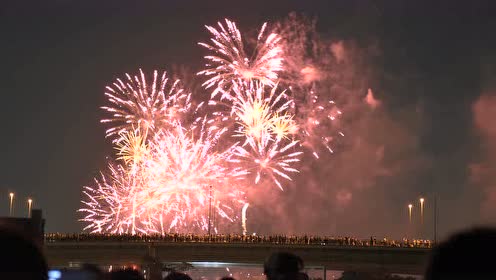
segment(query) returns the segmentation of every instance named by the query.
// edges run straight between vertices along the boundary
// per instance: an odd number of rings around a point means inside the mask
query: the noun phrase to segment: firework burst
[[[291,117],[287,113],[291,107],[293,102],[285,93],[285,91],[279,92],[276,84],[267,94],[267,88],[262,84],[253,82],[248,85],[235,83],[233,88],[234,96],[231,113],[239,125],[236,136],[244,136],[246,139],[253,138],[260,142],[268,142],[261,139],[266,138],[272,141],[274,137],[280,138],[287,137],[297,129],[291,121]]]
[[[144,159],[148,156],[149,152],[148,147],[146,141],[146,135],[140,135],[142,134],[140,129],[134,129],[134,128],[130,131],[121,131],[119,134],[118,141],[115,143],[117,152],[117,160],[123,160],[126,164],[134,166],[144,161]]]
[[[198,43],[213,53],[212,55],[204,56],[207,61],[206,68],[197,74],[207,76],[209,79],[202,84],[207,88],[215,87],[212,93],[213,98],[220,92],[222,93],[222,98],[230,99],[230,93],[232,82],[240,79],[247,82],[254,80],[259,81],[269,86],[274,86],[278,78],[278,72],[283,70],[282,61],[282,49],[279,43],[281,38],[275,33],[269,33],[266,36],[267,23],[264,23],[258,35],[253,53],[250,56],[247,51],[241,34],[235,23],[225,18],[225,25],[218,21],[218,28],[211,26],[205,26],[213,37],[210,43]]]
[[[275,136],[277,141],[280,141],[281,139],[285,139],[289,140],[291,136],[296,134],[298,131],[298,126],[294,120],[294,116],[290,114],[286,113],[281,114],[275,113],[273,118],[272,118],[270,130]]]
[[[146,209],[139,206],[143,201],[140,197],[140,193],[141,187],[144,183],[145,177],[145,173],[135,172],[130,172],[125,166],[119,165],[109,164],[107,176],[102,173],[99,179],[95,178],[94,186],[85,186],[83,192],[85,198],[82,202],[84,207],[78,210],[86,215],[81,220],[89,224],[83,229],[92,232],[129,233],[149,233],[147,213],[142,212]]]
[[[160,77],[157,71],[155,71],[150,85],[141,69],[140,74],[133,77],[126,73],[126,80],[117,79],[112,86],[106,87],[106,93],[110,106],[101,107],[112,117],[100,121],[111,126],[106,131],[106,137],[118,135],[124,132],[131,130],[135,127],[141,128],[147,131],[153,131],[159,128],[170,126],[172,121],[182,118],[184,114],[191,109],[191,95],[186,93],[179,85],[179,80],[170,81],[165,71]]]
[[[251,184],[275,185],[282,190],[284,181],[289,182],[298,171],[297,166],[306,146],[317,159],[320,143],[332,152],[330,131],[341,112],[319,84],[324,67],[304,54],[305,38],[301,30],[292,31],[290,24],[283,29],[280,24],[277,32],[269,32],[266,22],[261,28],[256,39],[244,39],[235,23],[227,19],[223,23],[219,22],[216,27],[206,26],[212,37],[209,43],[199,43],[211,52],[206,58],[206,68],[197,74],[206,77],[203,87],[210,91],[210,97],[205,103],[209,107],[193,106],[192,95],[181,88],[178,80],[170,80],[165,72],[160,75],[156,70],[151,80],[147,79],[141,69],[136,76],[126,75],[126,79],[117,79],[105,92],[109,105],[102,107],[108,116],[100,122],[107,124],[106,137],[112,137],[120,164],[110,163],[107,171],[96,178],[93,185],[84,187],[83,219],[88,224],[84,229],[93,232],[164,234],[168,232],[204,232],[211,226],[208,214],[212,208],[225,224],[224,229],[238,220],[239,212],[243,218],[243,229],[246,233],[246,207],[245,194]],[[206,109],[202,115],[199,108]],[[246,43],[253,41],[253,47]]]
[[[236,184],[238,173],[230,173],[225,163],[229,150],[221,152],[214,151],[215,141],[223,134],[225,130],[205,130],[206,118],[199,126],[185,128],[177,123],[172,130],[162,131],[156,134],[139,166],[133,166],[133,170],[122,165],[109,166],[110,176],[102,175],[100,180],[95,180],[96,187],[85,187],[86,200],[82,202],[86,207],[80,210],[87,214],[82,220],[90,224],[85,228],[93,232],[134,233],[161,233],[183,230],[196,231],[206,230],[208,226],[206,215],[210,200],[214,199],[213,210],[226,221],[233,222],[237,217],[235,210],[244,205],[244,194]],[[197,137],[193,131],[198,131]]]
[[[241,164],[244,168],[246,174],[250,174],[255,176],[255,184],[258,184],[262,179],[266,178],[273,182],[283,191],[283,188],[280,179],[282,178],[290,181],[292,180],[288,173],[296,173],[300,172],[292,166],[299,161],[299,156],[303,153],[295,148],[297,147],[298,141],[291,141],[287,144],[281,141],[273,141],[265,137],[261,142],[250,140],[247,145],[241,146],[237,146],[230,161],[237,164]]]
[[[288,87],[290,96],[294,100],[293,119],[298,128],[298,138],[303,146],[310,151],[316,159],[323,150],[334,153],[334,146],[344,134],[341,130],[339,121],[342,116],[342,111],[335,102],[340,92],[340,75],[336,69],[340,69],[345,58],[345,52],[342,44],[332,44],[323,41],[316,30],[316,20],[292,12],[287,19],[275,24],[274,32],[280,33],[284,68],[280,76],[280,83]]]
[[[298,129],[298,137],[301,141],[301,144],[310,150],[315,158],[319,158],[319,152],[324,147],[328,152],[333,153],[332,143],[335,142],[337,137],[342,137],[345,135],[339,130],[338,121],[343,113],[331,98],[325,98],[319,95],[314,88],[308,90],[306,95],[297,94],[294,97],[296,106],[295,107],[294,121]]]
[[[193,219],[196,227],[205,230],[207,226],[204,210],[208,207],[208,199],[207,187],[213,187],[214,196],[219,203],[215,207],[221,217],[233,221],[232,202],[243,203],[242,197],[243,193],[236,184],[237,174],[230,172],[226,165],[226,158],[229,154],[230,149],[219,151],[214,150],[215,144],[226,130],[222,129],[214,132],[203,129],[195,136],[192,128],[187,130],[177,125],[175,130],[161,132],[153,142],[154,159],[150,162],[149,167],[152,173],[153,181],[150,186],[155,191],[154,195],[156,198],[153,203],[157,202],[166,206],[165,213],[177,212],[170,223],[170,227],[177,226],[184,229]],[[207,123],[205,119],[201,127]]]

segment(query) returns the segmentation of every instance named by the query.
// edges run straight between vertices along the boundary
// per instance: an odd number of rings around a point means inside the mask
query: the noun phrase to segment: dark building
[[[23,233],[27,237],[31,238],[35,241],[41,246],[43,244],[44,236],[44,229],[45,221],[42,216],[42,209],[32,209],[31,214],[31,218],[15,217],[0,217],[0,226],[13,229]]]

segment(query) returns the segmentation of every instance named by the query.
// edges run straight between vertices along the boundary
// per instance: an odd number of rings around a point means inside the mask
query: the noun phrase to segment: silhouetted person
[[[46,262],[39,248],[35,245],[34,241],[26,237],[21,233],[5,227],[0,227],[0,279],[37,279],[47,279],[48,275],[48,271]]]
[[[304,268],[303,260],[299,257],[291,253],[280,252],[272,254],[265,262],[264,265],[264,273],[268,280],[308,280],[308,276],[300,271]]]
[[[496,251],[496,230],[487,228],[478,228],[456,234],[449,239],[433,249],[430,261],[426,271],[425,280],[447,280],[470,279],[477,280],[496,279],[496,275],[495,264],[493,256]]]
[[[227,276],[223,277],[219,280],[237,280],[235,278]]]
[[[107,279],[112,280],[144,280],[144,278],[139,271],[132,269],[128,268],[130,269],[125,269],[113,271],[109,273]]]
[[[186,274],[184,273],[178,272],[172,271],[174,272],[170,272],[164,279],[165,280],[192,280],[192,278]]]
[[[81,269],[91,275],[91,279],[100,280],[104,279],[105,275],[105,274],[97,265],[91,264],[83,264]]]

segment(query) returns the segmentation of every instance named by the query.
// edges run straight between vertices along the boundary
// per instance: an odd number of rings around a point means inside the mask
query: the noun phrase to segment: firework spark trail
[[[235,115],[235,119],[239,126],[236,130],[235,136],[242,136],[247,139],[255,139],[259,142],[264,143],[268,141],[262,141],[261,138],[287,138],[289,135],[297,130],[287,113],[292,105],[292,100],[290,100],[284,91],[280,92],[277,91],[277,86],[272,87],[267,95],[266,88],[263,84],[253,82],[248,85],[234,83],[233,91],[235,95],[231,109],[231,115]]]
[[[250,55],[247,54],[241,34],[235,23],[225,18],[225,26],[220,22],[218,22],[218,27],[206,26],[207,29],[213,36],[210,44],[204,43],[198,43],[202,46],[213,52],[213,55],[204,56],[207,61],[206,68],[198,73],[209,78],[203,84],[207,89],[215,87],[212,93],[213,98],[220,92],[222,94],[221,99],[230,99],[232,82],[238,79],[248,82],[254,80],[259,81],[269,86],[274,86],[278,78],[278,72],[283,70],[282,64],[283,60],[282,55],[282,49],[279,43],[281,38],[275,33],[270,33],[266,36],[267,23],[264,23],[258,35],[254,52]]]
[[[149,232],[146,226],[143,222],[147,220],[141,219],[140,211],[136,211],[139,201],[137,198],[138,191],[142,184],[142,173],[130,172],[124,166],[109,164],[109,171],[107,176],[102,173],[100,179],[95,178],[95,187],[85,186],[83,192],[86,198],[83,202],[83,207],[79,211],[86,214],[82,221],[89,223],[84,229],[93,232],[130,233],[134,234],[138,232],[145,233]]]
[[[191,108],[191,94],[185,93],[183,89],[179,87],[179,80],[170,82],[165,71],[160,77],[157,71],[154,72],[153,79],[151,85],[147,84],[147,80],[140,68],[140,75],[133,77],[126,73],[127,80],[117,79],[112,86],[106,86],[106,95],[111,105],[102,107],[111,117],[100,121],[111,126],[106,131],[106,137],[117,135],[122,132],[132,130],[133,127],[139,127],[147,131],[169,126],[172,120],[181,119]]]
[[[290,90],[288,94],[294,101],[293,119],[299,128],[298,138],[303,146],[310,150],[314,158],[319,158],[320,151],[324,148],[330,153],[334,153],[333,146],[339,138],[344,136],[339,125],[342,111],[335,102],[336,95],[336,87],[339,77],[336,73],[342,59],[342,52],[337,56],[329,47],[330,43],[322,40],[316,30],[316,21],[293,13],[287,19],[276,24],[274,30],[280,35],[284,68],[280,76],[280,84],[287,86]]]
[[[150,143],[149,154],[143,161],[138,172],[131,172],[126,167],[109,165],[110,179],[103,175],[101,180],[95,180],[96,187],[85,187],[85,193],[87,200],[83,202],[86,208],[80,209],[87,214],[82,220],[90,224],[85,228],[93,232],[134,233],[164,233],[173,230],[206,230],[207,226],[205,211],[208,207],[208,186],[214,186],[214,193],[217,203],[214,210],[223,218],[232,222],[236,218],[233,210],[244,203],[243,198],[244,194],[236,184],[236,176],[243,173],[231,173],[225,165],[227,152],[219,153],[214,151],[214,143],[225,131],[219,130],[212,132],[204,128],[206,119],[203,124],[195,128],[201,130],[196,138],[193,134],[194,128],[185,129],[180,124],[176,124],[172,130],[159,132]]]
[[[249,206],[249,203],[245,203],[242,209],[242,234],[245,235],[247,234],[247,230],[246,219],[247,221],[246,214],[247,210]]]
[[[303,153],[295,148],[299,141],[292,141],[287,144],[285,144],[280,141],[273,141],[269,138],[265,138],[260,142],[249,140],[248,145],[240,146],[236,146],[234,152],[233,151],[234,156],[230,158],[230,162],[242,165],[246,174],[255,174],[255,184],[258,184],[263,177],[268,177],[283,191],[282,183],[279,180],[283,178],[290,181],[292,180],[288,173],[297,173],[300,171],[293,167],[294,163],[299,162],[299,156]]]
[[[217,27],[206,26],[212,37],[209,44],[199,43],[213,53],[204,57],[207,61],[206,69],[197,73],[207,78],[202,87],[211,91],[209,100],[194,107],[192,101],[192,95],[181,89],[178,80],[170,81],[165,72],[160,75],[155,71],[152,81],[147,80],[142,70],[137,76],[126,75],[126,80],[117,79],[105,92],[110,104],[102,108],[111,116],[100,121],[108,126],[105,136],[113,138],[118,160],[122,160],[123,164],[108,164],[108,172],[102,172],[93,185],[84,187],[83,221],[87,223],[85,230],[96,232],[162,234],[172,231],[206,231],[208,227],[207,214],[211,198],[214,202],[213,209],[224,222],[231,223],[236,221],[241,210],[243,232],[246,233],[246,209],[245,194],[249,185],[245,179],[274,184],[283,191],[283,180],[292,181],[292,175],[299,172],[297,167],[306,146],[317,159],[322,145],[332,152],[334,120],[342,114],[329,94],[330,87],[322,86],[324,73],[329,65],[320,60],[321,47],[319,41],[311,38],[315,28],[293,19],[289,24],[276,27],[277,32],[267,32],[267,24],[263,25],[254,44],[254,50],[249,55],[242,36],[235,23],[226,19],[224,23],[219,22]],[[204,104],[208,104],[207,113],[199,114]],[[311,44],[310,53],[306,48]]]
[[[327,99],[320,96],[315,89],[309,89],[306,98],[295,101],[296,109],[298,113],[294,115],[294,120],[299,130],[298,138],[301,140],[301,144],[311,150],[312,153],[315,158],[319,158],[319,151],[321,150],[321,146],[325,147],[328,152],[334,153],[331,145],[336,139],[336,137],[341,137],[345,135],[339,130],[336,131],[337,125],[337,121],[341,116],[342,113],[332,99]]]
[[[213,150],[215,141],[226,131],[222,129],[212,133],[202,127],[197,138],[189,131],[177,125],[173,131],[164,131],[158,134],[152,145],[156,145],[152,149],[154,153],[153,158],[148,165],[152,178],[149,188],[153,190],[153,199],[148,203],[166,206],[158,212],[172,213],[174,217],[168,229],[175,227],[183,228],[193,220],[198,228],[205,230],[207,226],[204,216],[208,201],[208,193],[205,189],[209,186],[214,186],[215,195],[216,199],[222,202],[216,208],[219,215],[232,221],[229,203],[242,201],[242,192],[235,186],[236,174],[230,173],[225,164],[227,152],[219,153]],[[205,119],[202,126],[206,125]]]
[[[287,139],[287,140],[291,139],[291,136],[296,134],[298,130],[298,126],[294,120],[294,116],[292,114],[284,113],[282,114],[276,113],[273,118],[271,122],[271,128],[270,128],[272,132],[275,136],[277,141],[283,139]]]
[[[206,117],[193,118],[202,105],[192,109],[190,96],[177,87],[177,81],[168,88],[165,72],[160,80],[155,70],[152,86],[147,87],[145,75],[141,72],[141,78],[128,76],[128,84],[120,80],[113,86],[120,90],[107,95],[111,103],[115,104],[115,108],[105,107],[103,109],[114,114],[112,119],[102,121],[115,125],[107,131],[107,136],[115,135],[114,143],[118,158],[126,165],[109,164],[109,170],[95,181],[95,185],[84,187],[85,198],[81,212],[86,213],[82,220],[88,223],[85,229],[94,232],[131,233],[159,233],[163,234],[167,231],[205,230],[207,226],[205,211],[208,194],[204,189],[213,184],[216,204],[214,209],[220,217],[231,222],[238,218],[235,211],[244,203],[244,192],[236,184],[236,176],[244,175],[243,171],[231,172],[226,167],[227,159],[232,153],[233,147],[217,151],[216,144],[227,128],[214,126]],[[180,120],[188,121],[189,125],[183,128]]]
[[[146,142],[147,134],[142,135],[141,129],[134,129],[133,127],[131,131],[120,131],[118,140],[115,142],[117,153],[117,160],[123,160],[126,164],[135,166],[140,163],[148,156],[149,152],[148,147]]]
[[[230,115],[234,118],[237,126],[234,130],[233,137],[245,139],[241,145],[236,145],[232,155],[228,160],[236,165],[234,171],[244,175],[256,174],[254,183],[258,184],[261,179],[268,178],[282,190],[281,178],[292,180],[289,174],[298,170],[292,166],[298,162],[301,152],[296,151],[298,142],[292,139],[292,134],[298,130],[288,111],[292,104],[292,100],[288,98],[284,91],[280,92],[277,86],[270,88],[258,82],[243,83],[233,82],[233,96]],[[293,152],[287,153],[290,148]]]
[[[315,21],[293,15],[286,21],[275,25],[273,34],[277,40],[277,44],[265,50],[271,50],[276,63],[271,64],[275,70],[268,73],[275,73],[269,83],[264,75],[246,75],[246,65],[256,65],[257,58],[247,58],[241,34],[235,23],[226,19],[226,24],[218,23],[218,27],[207,26],[208,31],[212,34],[211,44],[199,43],[214,54],[206,57],[208,68],[198,73],[208,77],[207,81],[203,84],[207,89],[216,86],[212,92],[212,98],[221,92],[221,100],[226,99],[231,102],[233,108],[243,108],[237,111],[242,113],[239,117],[246,117],[241,121],[247,123],[249,117],[259,112],[259,122],[246,125],[244,132],[251,133],[260,137],[269,127],[269,118],[274,121],[272,125],[279,138],[298,135],[301,145],[309,149],[317,159],[322,147],[333,154],[332,143],[344,134],[340,131],[336,131],[338,127],[336,123],[342,113],[329,95],[329,90],[321,88],[319,82],[329,70],[330,53],[326,44],[321,42],[315,30]],[[250,94],[240,95],[236,93],[236,85],[246,85],[253,81],[259,81],[275,87],[279,78],[283,86],[290,89],[290,97],[293,101],[291,105],[293,110],[276,118],[269,115],[270,108],[259,100],[249,100]],[[258,46],[266,27],[265,23],[257,39]],[[251,101],[251,112],[246,102],[242,101]],[[241,106],[235,106],[240,99]],[[215,100],[210,104],[218,104]]]
[[[212,34],[211,44],[199,43],[214,54],[206,56],[207,68],[198,74],[207,76],[207,81],[202,85],[207,89],[213,88],[209,105],[224,105],[229,113],[229,117],[234,121],[228,122],[229,118],[221,111],[216,113],[223,123],[235,124],[234,137],[244,137],[243,145],[238,146],[234,155],[230,158],[230,162],[244,163],[234,169],[249,174],[256,168],[256,184],[266,173],[281,190],[282,186],[278,178],[291,179],[287,172],[295,172],[294,164],[298,161],[299,152],[291,153],[292,158],[288,159],[281,155],[290,148],[296,151],[298,142],[293,139],[299,129],[291,110],[294,111],[294,102],[284,91],[277,92],[277,85],[278,73],[283,71],[283,48],[281,44],[281,37],[276,33],[271,33],[267,38],[264,44],[260,44],[268,24],[264,24],[257,38],[257,47],[254,55],[248,59],[241,34],[235,23],[226,19],[226,28],[222,23],[218,22],[218,28],[207,26],[208,31]],[[220,101],[215,100],[220,91]],[[261,53],[267,54],[262,56],[256,56]]]

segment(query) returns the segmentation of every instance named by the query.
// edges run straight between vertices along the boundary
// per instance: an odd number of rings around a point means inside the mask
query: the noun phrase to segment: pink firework
[[[289,174],[299,172],[294,166],[295,163],[299,162],[302,152],[297,149],[298,141],[272,141],[264,138],[261,142],[249,141],[247,145],[241,146],[237,146],[230,161],[234,163],[242,165],[246,174],[254,175],[256,184],[265,179],[275,183],[282,191],[283,189],[280,179],[292,180]]]
[[[85,230],[93,232],[160,234],[171,232],[204,232],[212,227],[215,232],[220,224],[225,231],[239,220],[243,205],[246,214],[245,194],[252,183],[267,186],[276,186],[280,189],[298,173],[298,165],[303,153],[310,151],[317,159],[321,150],[333,152],[331,144],[337,131],[336,120],[341,114],[332,97],[334,86],[326,73],[329,69],[328,57],[320,55],[326,51],[315,37],[314,22],[299,21],[293,17],[287,23],[278,25],[277,32],[268,31],[267,23],[263,24],[256,39],[244,38],[234,22],[227,20],[206,28],[212,36],[209,43],[199,43],[211,53],[205,57],[207,65],[197,74],[207,79],[201,86],[210,91],[210,98],[204,102],[210,105],[206,111],[201,110],[203,103],[194,106],[194,96],[181,88],[179,80],[170,80],[165,72],[161,74],[155,71],[152,79],[147,79],[141,69],[136,76],[126,75],[126,79],[118,79],[104,92],[109,102],[103,108],[108,116],[101,121],[107,126],[106,137],[113,137],[118,163],[109,163],[107,171],[101,173],[91,186],[84,187],[83,207],[79,210],[84,216],[81,220],[87,224]],[[212,211],[218,224],[212,224],[209,217]],[[204,96],[195,99],[204,100]]]
[[[117,135],[122,132],[128,131],[134,128],[141,128],[147,131],[169,126],[173,121],[183,118],[184,114],[190,111],[191,107],[191,94],[186,93],[179,85],[179,80],[170,81],[165,71],[160,77],[158,72],[154,71],[153,79],[148,82],[144,74],[140,69],[140,75],[132,76],[126,74],[126,80],[117,79],[111,86],[107,86],[105,94],[110,104],[101,108],[111,115],[107,118],[100,121],[111,126],[106,131],[106,137]]]
[[[237,173],[230,172],[226,164],[230,149],[226,151],[216,151],[215,142],[224,130],[209,131],[203,128],[207,120],[203,120],[200,126],[185,128],[176,123],[173,129],[159,131],[150,142],[146,156],[138,166],[134,164],[127,167],[120,165],[109,165],[109,175],[102,175],[100,179],[95,179],[95,187],[85,187],[86,198],[83,202],[84,207],[80,211],[86,213],[82,221],[89,223],[85,229],[95,232],[163,234],[173,231],[205,231],[208,227],[207,209],[211,208],[221,221],[234,222],[238,216],[237,210],[244,204],[244,193],[237,184]]]
[[[270,86],[274,86],[278,78],[278,72],[283,70],[282,61],[282,49],[280,45],[280,37],[275,33],[270,33],[266,34],[267,23],[264,23],[258,35],[253,53],[249,54],[246,52],[245,43],[235,23],[225,18],[225,25],[219,22],[217,28],[210,26],[206,26],[212,37],[209,44],[205,43],[198,43],[213,53],[204,57],[207,61],[206,68],[198,73],[209,78],[203,84],[207,89],[215,87],[212,93],[213,98],[220,92],[222,93],[222,98],[230,98],[230,91],[233,81],[240,79],[246,81],[256,80]]]

